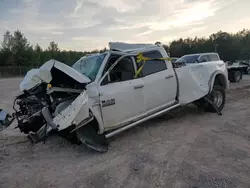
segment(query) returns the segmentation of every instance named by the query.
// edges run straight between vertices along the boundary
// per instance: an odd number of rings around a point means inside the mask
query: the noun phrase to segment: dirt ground
[[[46,144],[40,143],[32,146],[23,134],[12,126],[0,133],[0,188],[14,188],[18,187],[33,188],[56,188],[105,187],[110,188],[127,187],[131,188],[136,187],[172,187],[176,188],[185,187],[191,188],[234,187],[250,187],[250,99],[250,77],[244,75],[244,80],[237,84],[231,84],[227,97],[227,103],[222,116],[216,114],[200,112],[192,105],[187,106],[178,110],[180,112],[172,112],[131,129],[110,140],[109,152],[102,154],[94,152],[82,146],[74,145],[55,135],[48,138]],[[6,108],[11,112],[12,99],[19,90],[19,78],[0,80],[0,108]]]

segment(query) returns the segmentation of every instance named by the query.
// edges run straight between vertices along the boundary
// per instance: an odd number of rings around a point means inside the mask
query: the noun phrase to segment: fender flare
[[[208,84],[209,88],[209,93],[211,92],[215,83],[216,75],[217,77],[219,74],[220,78],[219,76],[220,81],[223,85],[223,86],[226,90],[228,87],[228,83],[229,85],[228,81],[227,77],[226,77],[224,72],[220,70],[216,70],[218,71],[213,72],[210,77]]]

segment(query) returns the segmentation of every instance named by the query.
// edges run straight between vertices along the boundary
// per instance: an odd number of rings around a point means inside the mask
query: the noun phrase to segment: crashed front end
[[[15,99],[14,106],[15,113],[13,115],[17,121],[17,126],[22,133],[28,134],[28,138],[34,143],[46,138],[47,135],[54,130],[54,131],[58,131],[67,130],[68,133],[76,127],[82,120],[87,118],[90,116],[88,106],[87,107],[88,97],[86,91],[84,90],[80,93],[75,93],[76,91],[72,92],[53,89],[53,87],[45,89],[44,83],[31,90],[26,91]],[[73,133],[71,136],[73,140]]]
[[[21,93],[17,95],[14,101],[13,108],[15,112],[12,115],[12,120],[17,119],[17,128],[19,128],[21,132],[28,134],[28,138],[34,143],[46,138],[46,137],[50,132],[55,131],[64,132],[65,137],[68,139],[75,139],[73,132],[82,121],[91,119],[91,115],[88,106],[88,96],[85,87],[90,81],[87,77],[81,74],[70,67],[60,62],[51,59],[38,69],[33,69],[29,71],[20,85]],[[6,127],[10,124],[9,120]]]

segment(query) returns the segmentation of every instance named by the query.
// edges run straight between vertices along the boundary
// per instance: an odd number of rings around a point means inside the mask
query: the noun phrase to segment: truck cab
[[[89,105],[92,111],[102,115],[99,122],[100,133],[125,125],[126,123],[135,121],[155,112],[168,107],[176,103],[177,87],[177,80],[171,63],[167,60],[151,60],[146,62],[139,76],[135,77],[136,73],[143,62],[139,63],[136,62],[136,56],[139,52],[143,54],[143,56],[150,58],[162,58],[167,56],[166,50],[159,46],[153,46],[149,48],[148,47],[140,48],[131,52],[119,51],[117,49],[113,49],[107,52],[87,58],[83,58],[80,63],[79,61],[72,67],[86,75],[89,75],[91,71],[93,76],[90,78],[93,82],[86,87],[89,98]],[[89,72],[85,72],[88,65],[87,61],[91,62],[91,67]],[[96,65],[92,60],[97,60]],[[82,70],[76,67],[82,67]]]

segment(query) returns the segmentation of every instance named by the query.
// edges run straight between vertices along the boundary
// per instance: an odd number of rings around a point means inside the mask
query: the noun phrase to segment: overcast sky
[[[208,36],[212,33],[221,30],[229,32],[236,32],[244,28],[250,28],[250,0],[0,0],[0,37],[8,30],[12,31],[19,29],[22,31],[32,44],[38,43],[45,49],[52,40],[58,42],[60,49],[85,51],[86,50],[99,49],[105,47],[111,41],[147,43],[154,43],[157,41],[168,44],[172,40],[182,37]]]

